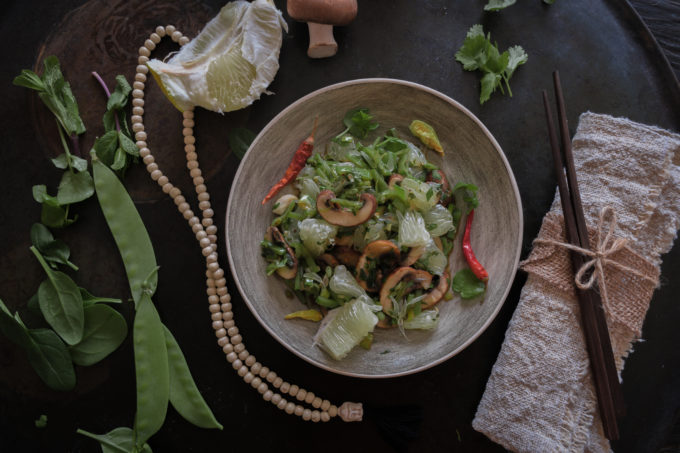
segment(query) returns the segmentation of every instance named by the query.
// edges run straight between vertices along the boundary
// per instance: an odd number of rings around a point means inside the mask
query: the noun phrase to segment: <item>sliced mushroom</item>
[[[355,213],[348,209],[341,208],[333,204],[331,200],[336,198],[334,193],[330,190],[325,190],[320,192],[317,198],[317,209],[320,215],[328,222],[334,225],[347,227],[354,226],[364,223],[372,216],[376,209],[377,205],[375,197],[371,194],[367,193],[363,193],[360,198],[363,203],[362,207]]]
[[[396,262],[398,262],[400,258],[400,251],[398,246],[391,241],[387,240],[379,240],[368,243],[363,252],[356,265],[356,272],[355,276],[358,283],[361,287],[368,291],[378,291],[378,285],[380,280],[382,280],[381,275],[376,278],[376,286],[369,286],[367,282],[362,276],[362,270],[365,275],[367,273],[366,266],[368,263],[368,259],[392,258]]]
[[[401,266],[410,266],[420,259],[420,258],[426,250],[426,246],[417,246],[410,249],[408,254],[405,259],[401,262]]]
[[[399,182],[403,181],[404,177],[403,175],[397,173],[393,173],[390,177],[388,181],[388,186],[389,188],[393,188],[396,183]]]
[[[430,308],[440,301],[444,296],[448,290],[449,286],[449,274],[446,270],[442,275],[439,276],[439,281],[436,287],[432,290],[423,298],[422,303],[425,304],[421,307],[424,309]]]
[[[333,256],[343,265],[353,267],[351,268],[356,268],[361,255],[351,247],[340,246],[336,246],[332,251]]]
[[[319,254],[318,260],[333,268],[334,268],[340,264],[340,263],[337,258],[329,253],[324,253],[320,255]]]
[[[284,267],[276,270],[277,274],[284,279],[291,279],[296,276],[298,265],[298,261],[293,251],[286,241],[283,235],[278,228],[274,226],[270,226],[267,231],[265,237],[268,240],[277,242],[283,245],[293,262],[293,267]]]
[[[392,310],[392,302],[389,296],[390,292],[400,281],[405,280],[414,281],[419,284],[423,289],[427,289],[431,284],[433,276],[425,270],[418,270],[411,267],[399,267],[386,278],[380,290],[380,302],[383,307],[383,311],[387,314]]]

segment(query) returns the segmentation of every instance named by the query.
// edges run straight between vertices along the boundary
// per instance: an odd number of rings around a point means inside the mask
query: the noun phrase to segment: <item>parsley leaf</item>
[[[468,71],[479,70],[485,73],[481,80],[480,104],[486,102],[497,88],[504,94],[503,82],[507,88],[509,96],[513,96],[509,84],[509,80],[519,65],[527,62],[528,56],[521,46],[514,46],[501,53],[497,45],[492,43],[489,34],[485,36],[482,25],[476,24],[471,27],[467,34],[462,46],[455,55],[456,60],[463,64],[463,68]],[[496,2],[492,0],[488,3],[500,3],[501,1]]]
[[[489,0],[489,2],[485,5],[484,10],[487,11],[498,11],[512,5],[516,3],[516,0]]]
[[[343,122],[347,129],[342,135],[347,132],[356,137],[361,139],[365,138],[368,133],[378,128],[379,124],[373,121],[373,116],[369,114],[369,110],[366,108],[357,108],[347,112],[343,119]]]

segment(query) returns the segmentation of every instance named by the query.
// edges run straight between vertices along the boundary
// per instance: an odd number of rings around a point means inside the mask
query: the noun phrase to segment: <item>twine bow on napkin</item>
[[[656,287],[658,283],[658,273],[652,272],[644,273],[629,265],[623,263],[613,258],[619,252],[625,252],[629,242],[627,238],[614,237],[617,224],[617,218],[616,211],[610,206],[605,206],[600,210],[597,228],[595,232],[596,246],[591,250],[568,243],[550,239],[537,238],[533,244],[547,244],[565,248],[591,258],[589,261],[585,262],[575,275],[574,282],[579,289],[585,290],[592,288],[597,281],[599,284],[603,305],[606,311],[610,311],[610,304],[606,281],[605,266],[611,265],[628,274],[632,274],[652,284]],[[605,221],[608,216],[610,221]]]

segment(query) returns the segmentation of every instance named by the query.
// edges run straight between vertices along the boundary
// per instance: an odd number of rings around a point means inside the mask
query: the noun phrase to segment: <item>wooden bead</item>
[[[224,271],[223,269],[219,269],[213,273],[213,278],[217,279],[221,279],[224,275]]]
[[[246,360],[246,365],[251,366],[257,361],[255,356],[254,355],[250,355]]]
[[[302,416],[303,420],[308,421],[311,419],[312,411],[309,409],[304,409]]]
[[[211,205],[212,204],[208,201],[200,201],[199,204],[199,208],[204,214],[205,216],[205,211],[207,211],[210,209]]]
[[[136,68],[136,72],[139,74],[147,74],[148,72],[148,66],[147,66],[144,64],[138,64]]]
[[[273,380],[272,384],[275,388],[279,388],[283,385],[283,381],[281,377],[277,377]]]
[[[217,298],[217,296],[209,296],[209,299],[208,297],[210,303],[209,308],[210,313],[221,313],[219,304],[211,298]]]
[[[236,354],[232,352],[226,355],[227,362],[228,361],[231,363],[238,359]]]
[[[139,150],[140,156],[140,157],[145,158],[146,158],[152,155],[149,149],[145,147],[143,147]],[[153,159],[153,156],[152,157]]]
[[[254,374],[259,375],[260,375],[260,371],[262,367],[262,366],[259,362],[255,362],[251,367],[251,370]]]
[[[162,186],[162,191],[167,194],[175,187],[170,183],[167,183]],[[160,178],[159,179],[160,181]]]
[[[244,365],[242,367],[238,369],[237,373],[240,377],[244,377],[248,372],[248,368]]]
[[[271,390],[267,390],[263,395],[263,399],[266,401],[271,401],[273,396],[274,396],[273,392]]]
[[[151,34],[149,38],[154,44],[158,44],[161,40],[161,36],[157,33],[155,32]]]
[[[171,35],[171,39],[176,42],[178,42],[181,37],[183,36],[181,32],[177,31],[174,31]],[[166,30],[167,32],[167,28],[166,26]]]
[[[230,339],[232,344],[234,344],[234,345],[242,343],[242,338],[240,334],[234,336]],[[218,290],[219,292],[219,289]]]
[[[226,354],[232,353],[233,351],[233,345],[229,344],[225,344],[222,348],[223,352]],[[228,337],[223,337],[226,338]]]
[[[321,407],[323,400],[319,397],[315,397],[312,402],[311,404],[314,408],[318,408],[317,409]]]
[[[312,392],[308,392],[306,396],[305,401],[307,404],[311,404],[315,397],[315,394]]]
[[[291,385],[288,391],[288,394],[293,397],[295,397],[297,394],[299,390],[299,388],[297,385],[293,384],[294,385]]]
[[[303,413],[305,408],[300,405],[296,405],[294,413],[297,416],[302,416]]]
[[[169,182],[167,176],[162,176],[158,179],[157,183],[161,186],[163,186]]]
[[[331,404],[329,400],[323,400],[323,401],[320,407],[323,411],[328,411],[329,407],[330,409]]]
[[[254,388],[255,388],[259,387],[262,382],[260,378],[256,376],[255,375],[250,384]]]
[[[329,415],[332,417],[338,416],[337,415],[338,409],[335,405],[331,405],[328,411]]]
[[[183,126],[189,128],[193,128],[195,124],[193,119],[186,119],[186,117],[183,121]]]
[[[222,302],[221,308],[223,312],[225,315],[225,320],[226,318],[226,314],[229,313],[231,314],[232,306],[233,305],[229,302],[225,302],[225,300],[229,300],[231,299],[226,299],[226,297],[224,296],[220,296],[220,302]],[[226,296],[229,296],[228,293]],[[228,318],[231,319],[231,318],[232,317]]]
[[[239,344],[234,346],[234,350],[238,353],[240,353],[245,350],[245,346],[243,343],[239,343]]]
[[[268,392],[268,388],[267,384],[261,382],[257,388],[257,389],[260,394],[264,394],[267,390]]]
[[[160,37],[166,36],[165,35],[166,32],[164,27],[162,26],[158,26],[157,28],[156,26],[155,33]]]
[[[226,336],[226,330],[222,328],[215,332],[215,334],[217,338],[221,338]]]
[[[139,81],[134,81],[132,87],[134,89],[142,90],[142,92],[145,88],[145,84],[143,82]]]
[[[145,64],[149,61],[149,57],[144,55],[140,55],[138,58],[137,63],[138,61],[138,65],[147,65]]]
[[[215,330],[218,330],[222,328],[223,326],[223,322],[220,320],[214,320],[212,324],[212,328]],[[220,317],[221,319],[221,316]]]
[[[178,40],[179,45],[182,46],[183,46],[189,43],[190,41],[190,39],[188,37],[184,36]]]
[[[233,366],[234,370],[237,370],[243,366],[243,364],[241,360],[237,359],[232,362],[232,368]]]
[[[217,227],[213,225],[210,225],[206,227],[206,232],[208,235],[212,235],[216,233],[217,231]]]
[[[198,189],[197,187],[197,193],[198,193],[197,198],[200,202],[208,201],[210,199],[210,195],[206,191],[200,192],[198,192]]]
[[[290,388],[290,384],[287,382],[283,382],[280,387],[281,392],[284,393],[288,393],[288,392]]]
[[[330,419],[331,418],[328,412],[321,412],[321,421],[324,422],[328,422]]]
[[[227,330],[230,328],[235,326],[235,322],[233,319],[231,320],[224,321],[224,326]],[[241,344],[243,344],[242,342]]]
[[[139,107],[143,107],[145,102],[143,98],[133,98],[132,103],[133,106]],[[147,144],[143,145],[146,146],[146,145]]]
[[[142,158],[145,165],[147,165],[147,170],[152,171],[158,169],[158,165],[154,164],[155,159],[153,155],[149,154],[148,154]],[[150,166],[152,164],[155,166]]]
[[[192,178],[196,178],[201,176],[202,174],[200,168],[197,168],[190,170],[190,175]]]
[[[193,109],[188,109],[183,111],[183,118],[188,119],[193,119],[194,117],[194,113]]]
[[[188,136],[184,137],[184,143],[187,144],[194,144],[195,142],[195,137],[191,136]]]
[[[303,401],[304,400],[307,393],[308,392],[304,389],[299,389],[297,393],[296,397],[299,401]]]
[[[228,337],[221,337],[223,338],[219,338],[217,342],[220,347],[224,347],[226,344],[230,344],[228,341]],[[230,350],[229,352],[231,352]]]
[[[262,366],[259,372],[260,377],[264,379],[266,379],[270,371],[268,367],[264,366]],[[259,362],[255,364],[258,365],[259,363]]]
[[[135,137],[137,141],[146,141],[147,137],[147,136],[146,132],[142,131],[135,133]]]
[[[150,55],[150,51],[148,48],[144,47],[140,47],[138,50],[139,55],[145,57],[149,57]]]
[[[250,357],[250,353],[246,350],[242,350],[238,355],[239,359],[244,361],[248,358]],[[247,364],[246,362],[246,366],[248,366]]]
[[[186,202],[186,200],[184,196],[180,194],[179,194],[173,197],[173,199],[174,203],[178,206],[181,204]]]
[[[148,49],[149,51],[153,51],[155,49],[156,45],[152,40],[148,39],[144,42],[144,47]]]
[[[227,294],[222,297],[220,297],[220,299],[221,303],[225,304],[229,303],[230,308],[231,306],[230,302],[231,300],[231,296],[228,294]]]
[[[282,398],[277,405],[278,408],[282,410],[286,407],[288,403],[286,399]]]
[[[218,321],[221,323],[223,323],[222,318],[222,314],[220,313],[212,313],[211,315],[211,319],[213,322],[217,322]]]
[[[321,419],[321,414],[318,410],[314,410],[313,412],[312,410],[312,414],[311,418],[312,422],[316,423],[320,421]]]
[[[140,132],[145,130],[144,126],[140,121],[136,122],[133,122],[132,124],[132,128],[133,132]]]
[[[198,176],[193,178],[193,183],[196,187],[197,186],[204,183],[204,179],[202,176]]]
[[[174,25],[167,25],[165,28],[165,33],[169,35],[171,35],[176,29]]]
[[[275,393],[272,395],[271,402],[276,405],[282,400],[282,396],[280,394],[276,393]]]
[[[277,378],[280,379],[274,371],[269,371],[269,372],[266,377],[266,380],[271,383],[273,383]]]
[[[292,402],[288,402],[285,407],[285,412],[288,414],[293,414],[295,409],[295,404]]]
[[[143,83],[147,81],[147,77],[146,77],[145,73],[140,73],[138,71],[135,75],[134,80]],[[133,113],[134,115],[134,110]]]
[[[185,152],[188,153],[195,152],[196,150],[196,148],[194,144],[186,144],[184,147]]]
[[[244,381],[247,383],[250,383],[253,379],[254,377],[252,373],[248,372],[244,377]]]

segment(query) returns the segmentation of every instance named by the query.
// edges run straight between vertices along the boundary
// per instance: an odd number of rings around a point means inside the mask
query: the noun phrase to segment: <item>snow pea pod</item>
[[[165,419],[169,398],[169,382],[168,359],[163,325],[148,293],[143,291],[137,307],[133,328],[133,335],[137,396],[137,410],[135,421],[136,443],[139,448],[154,434],[158,431],[163,424]]]
[[[155,290],[157,283],[157,275],[153,272],[157,267],[154,251],[147,231],[127,191],[114,172],[104,165],[92,151],[92,162],[96,194],[108,225],[120,252],[125,268],[133,299],[138,307],[142,293],[142,285],[147,278],[151,276],[148,282],[150,287]]]
[[[202,428],[216,428],[222,430],[223,426],[217,421],[212,412],[200,393],[192,377],[184,356],[178,344],[170,331],[167,327],[163,326],[168,358],[170,386],[169,397],[170,402],[177,412],[186,420],[195,425]]]

